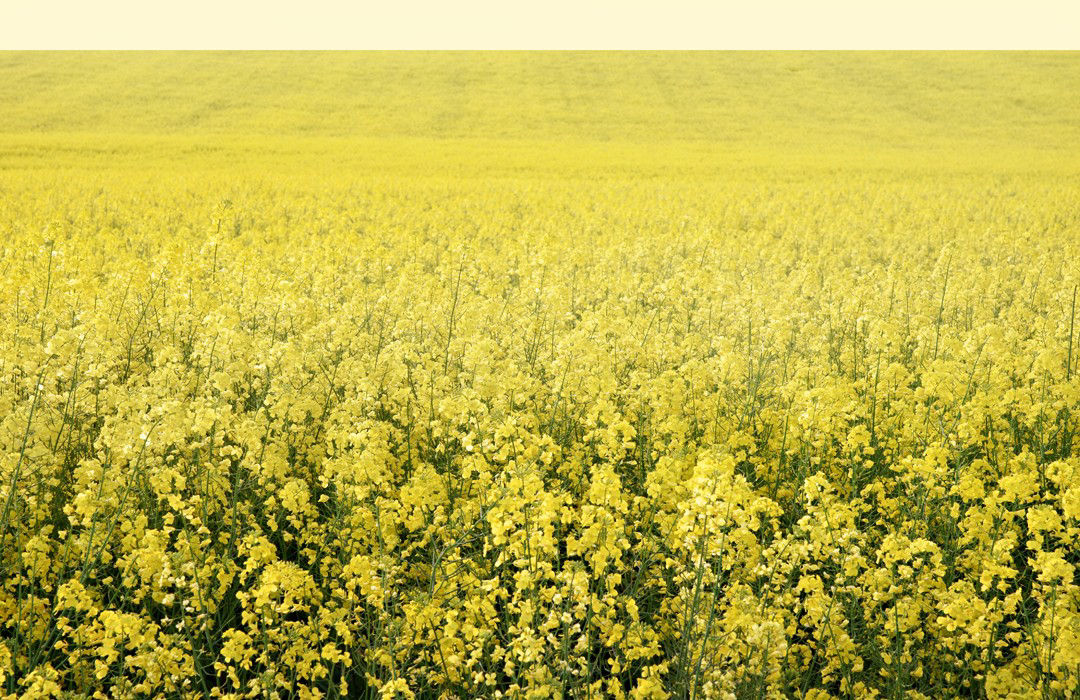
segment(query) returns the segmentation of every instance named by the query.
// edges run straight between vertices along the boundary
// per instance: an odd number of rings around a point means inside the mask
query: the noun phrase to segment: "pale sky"
[[[846,1],[746,0],[739,2],[604,0],[560,0],[520,2],[509,0],[385,0],[379,1],[299,0],[289,3],[264,0],[3,0],[0,4],[0,49],[667,49],[1080,49],[1080,0],[975,1],[971,0]]]

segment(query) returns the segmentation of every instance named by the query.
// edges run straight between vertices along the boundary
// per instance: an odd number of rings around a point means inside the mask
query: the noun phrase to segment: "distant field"
[[[225,53],[86,53],[28,54],[13,52],[0,55],[0,146],[9,165],[12,152],[32,150],[32,164],[58,158],[61,164],[97,163],[103,150],[120,152],[127,164],[215,162],[214,153],[253,152],[251,160],[290,165],[289,156],[328,156],[347,164],[377,167],[368,151],[393,152],[395,163],[425,168],[420,152],[429,147],[455,164],[469,161],[474,142],[486,153],[512,142],[503,159],[525,169],[544,162],[527,148],[532,143],[550,153],[552,144],[619,162],[646,159],[722,173],[734,155],[736,163],[783,165],[795,162],[926,165],[960,167],[963,161],[998,170],[1034,163],[1076,168],[1080,151],[1080,75],[1070,53],[605,53]]]
[[[0,53],[0,697],[483,698],[1080,697],[1080,327],[1080,55],[1068,53],[210,53]]]

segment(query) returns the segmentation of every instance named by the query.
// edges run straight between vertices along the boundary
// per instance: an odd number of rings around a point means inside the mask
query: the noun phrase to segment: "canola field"
[[[616,53],[280,54],[0,53],[0,698],[1080,698],[1080,56],[1073,54]]]

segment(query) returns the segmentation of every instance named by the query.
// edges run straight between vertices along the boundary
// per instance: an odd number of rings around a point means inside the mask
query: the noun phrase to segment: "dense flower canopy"
[[[721,65],[801,83],[817,112],[801,116],[782,94],[760,108],[778,133],[774,143],[756,133],[690,138],[694,120],[674,121],[679,141],[662,140],[653,101],[629,101],[603,115],[618,138],[606,142],[573,104],[552,108],[553,85],[589,86],[571,59],[543,85],[528,88],[547,129],[511,122],[522,101],[482,122],[494,141],[412,120],[399,93],[384,110],[356,103],[356,124],[382,124],[387,132],[349,139],[347,111],[328,107],[324,132],[299,133],[302,114],[253,89],[252,141],[210,113],[208,127],[173,125],[167,90],[140,127],[108,116],[100,134],[56,106],[34,128],[21,103],[6,108],[20,131],[0,135],[0,697],[931,697],[1071,697],[1080,691],[1080,343],[1080,176],[1075,153],[1040,146],[1077,130],[1074,121],[1023,122],[987,67],[1006,58],[872,57],[893,79],[939,69],[926,93],[964,81],[988,110],[980,128],[946,105],[904,117],[875,86],[848,104],[893,121],[860,120],[829,149],[787,145],[805,121],[821,137],[829,94],[763,56]],[[707,58],[614,56],[594,88],[617,100],[618,70],[709,74]],[[1030,79],[1016,99],[1040,106],[1069,57],[1014,57],[1012,66]],[[418,111],[453,102],[431,56],[415,56]],[[518,58],[473,56],[476,85],[511,91]],[[13,58],[0,69],[74,80],[59,63],[80,57]],[[212,98],[239,68],[232,58],[195,56]],[[855,57],[787,57],[824,82]],[[101,81],[145,64],[106,56]],[[306,61],[348,74],[350,57],[302,57]],[[894,150],[858,146],[865,132],[898,139]],[[126,116],[135,97],[118,87],[119,104],[94,109]],[[335,106],[335,80],[305,88]],[[933,131],[943,140],[908,152],[905,141]],[[698,93],[697,120],[726,108]],[[287,85],[275,57],[266,81]]]

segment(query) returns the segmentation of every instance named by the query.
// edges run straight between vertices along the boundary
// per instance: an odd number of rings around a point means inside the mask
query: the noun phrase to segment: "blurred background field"
[[[83,53],[30,54],[11,52],[0,55],[0,164],[3,168],[94,167],[231,167],[244,162],[257,169],[332,166],[356,174],[390,171],[484,173],[492,167],[517,174],[588,171],[591,176],[609,168],[716,175],[735,166],[909,168],[992,171],[1076,168],[1080,127],[1080,83],[1075,56],[1068,53],[853,53],[833,52],[711,53],[524,52],[512,53]]]

